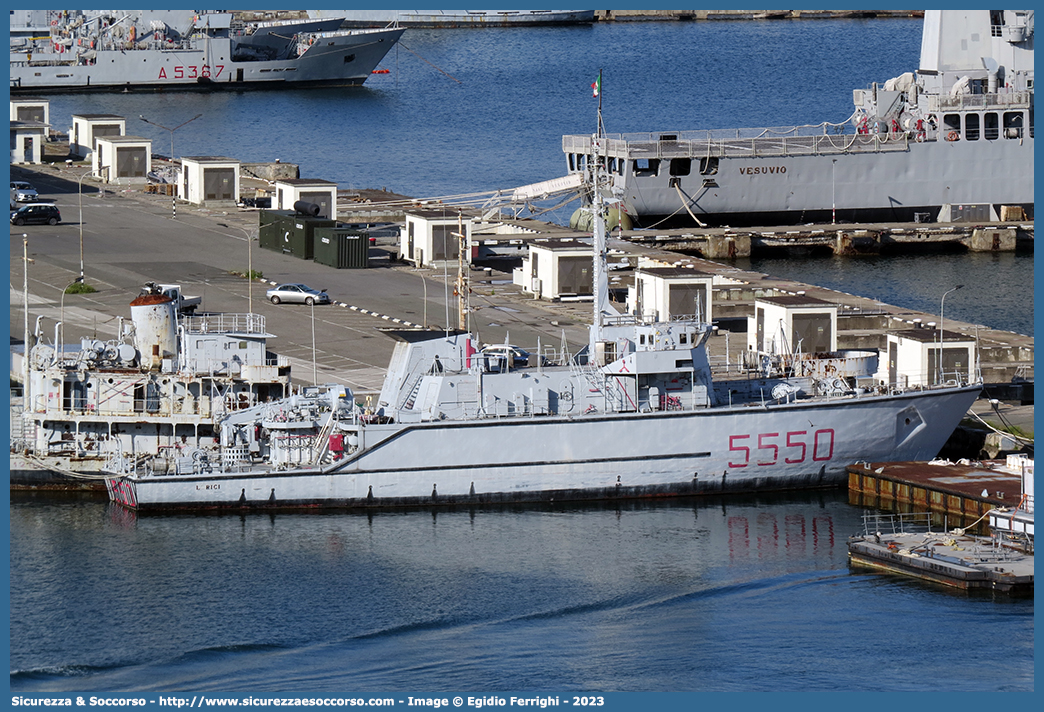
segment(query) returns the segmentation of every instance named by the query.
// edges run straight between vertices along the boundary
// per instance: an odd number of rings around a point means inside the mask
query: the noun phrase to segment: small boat
[[[21,17],[25,33],[12,26],[10,72],[10,93],[166,90],[197,90],[295,87],[334,87],[362,85],[403,34],[402,28],[341,30],[341,18],[241,23],[230,13],[199,13],[191,11],[42,11],[47,34],[41,35],[27,31],[41,23],[35,16]]]

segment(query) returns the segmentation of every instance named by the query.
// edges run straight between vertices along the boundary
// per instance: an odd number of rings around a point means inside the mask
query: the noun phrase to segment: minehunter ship
[[[632,224],[644,227],[689,225],[734,226],[801,224],[813,222],[884,222],[975,221],[1032,219],[1034,199],[1033,65],[1034,13],[1030,10],[925,10],[919,70],[853,92],[854,112],[846,122],[793,127],[671,131],[609,135],[607,146],[614,190]],[[583,158],[591,151],[590,136],[563,136],[569,173],[583,172]]]
[[[877,353],[796,355],[781,369],[765,359],[763,370],[725,381],[716,380],[705,347],[713,327],[698,314],[664,320],[616,313],[609,302],[606,236],[600,188],[592,191],[593,176],[585,183],[592,194],[594,311],[589,342],[575,355],[540,350],[526,355],[509,347],[482,350],[467,331],[398,330],[387,333],[397,341],[379,397],[358,404],[350,390],[337,386],[307,388],[288,398],[232,413],[220,421],[220,453],[198,452],[175,463],[123,458],[106,466],[113,477],[106,482],[112,500],[137,511],[371,507],[587,500],[833,486],[845,479],[845,466],[855,461],[922,460],[935,456],[981,389],[952,378],[945,387],[857,389],[856,379],[876,371]],[[593,139],[596,158],[587,163],[604,176],[605,155]],[[457,294],[467,294],[466,270],[460,270]]]
[[[237,22],[232,13],[195,13],[191,11],[12,11],[10,82],[11,94],[74,91],[202,90],[223,88],[336,87],[362,85],[401,36],[403,28],[340,30],[341,18],[278,21],[246,24]],[[47,28],[46,35],[30,31],[39,25]]]
[[[264,316],[253,314],[225,314],[179,315],[172,299],[151,283],[130,304],[131,323],[120,320],[115,340],[83,339],[77,348],[63,347],[60,324],[56,325],[53,342],[47,343],[39,321],[29,342],[28,361],[22,363],[26,389],[21,408],[12,408],[11,484],[24,487],[101,485],[103,467],[112,459],[175,461],[219,444],[215,422],[232,412],[286,396],[290,391],[289,363],[268,352]]]

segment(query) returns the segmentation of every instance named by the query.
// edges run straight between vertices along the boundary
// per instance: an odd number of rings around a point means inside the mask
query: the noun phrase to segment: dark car
[[[31,203],[20,208],[11,215],[10,222],[15,225],[19,226],[29,224],[44,224],[55,225],[61,222],[61,215],[57,206],[52,204],[40,203]]]

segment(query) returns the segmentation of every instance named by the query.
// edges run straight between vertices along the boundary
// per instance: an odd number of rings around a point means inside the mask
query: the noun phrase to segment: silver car
[[[266,296],[273,304],[288,303],[301,303],[309,305],[316,304],[329,304],[331,300],[325,290],[315,290],[304,284],[296,283],[289,283],[279,285],[266,291]]]
[[[11,193],[11,207],[14,208],[19,203],[31,202],[38,199],[38,194],[36,190],[30,183],[23,181],[10,181]]]

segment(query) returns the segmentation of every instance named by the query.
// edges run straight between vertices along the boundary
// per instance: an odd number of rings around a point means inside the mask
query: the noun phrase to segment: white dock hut
[[[229,201],[238,201],[240,188],[240,161],[226,157],[206,156],[182,157],[182,170],[179,185],[179,197],[187,202],[198,205]]]
[[[134,136],[103,136],[97,138],[95,142],[96,150],[92,152],[91,160],[92,166],[92,175],[99,178],[104,182],[123,185],[145,183],[147,174],[151,169],[151,139]]]
[[[657,321],[667,321],[674,317],[695,315],[707,322],[712,321],[711,302],[713,275],[684,267],[641,267],[635,271],[635,284],[628,289],[626,306],[628,313]]]
[[[472,251],[472,218],[468,217],[461,218],[455,210],[414,210],[405,212],[405,229],[400,232],[399,258],[420,267],[440,268],[445,265],[455,268],[459,259],[460,240],[456,235],[463,235],[465,240],[465,259],[470,266]]]
[[[975,373],[976,344],[974,338],[961,333],[930,328],[915,328],[887,334],[886,357],[881,359],[876,377],[881,383],[902,388],[917,386],[929,386],[956,380],[968,382],[974,379]]]
[[[47,123],[28,120],[11,120],[10,125],[10,164],[42,164],[43,147],[49,128]]]
[[[95,139],[105,136],[122,136],[126,134],[126,120],[123,116],[108,114],[72,114],[73,123],[69,135],[70,154],[85,159],[90,157],[95,148]]]
[[[49,106],[49,99],[38,97],[11,97],[10,102],[10,121],[36,122],[50,125]]]
[[[748,349],[759,352],[780,355],[795,353],[807,354],[837,351],[837,306],[822,300],[798,294],[756,298],[755,303],[755,314],[748,317]]]
[[[272,208],[279,210],[294,210],[294,202],[301,201],[318,205],[320,209],[317,217],[332,219],[336,219],[337,184],[330,181],[318,179],[282,179],[275,181],[274,187],[275,193]]]
[[[590,297],[593,293],[593,248],[589,242],[562,238],[556,239],[538,239],[529,243],[529,255],[523,259],[522,266],[513,271],[513,283],[537,297],[553,301],[565,298]]]

